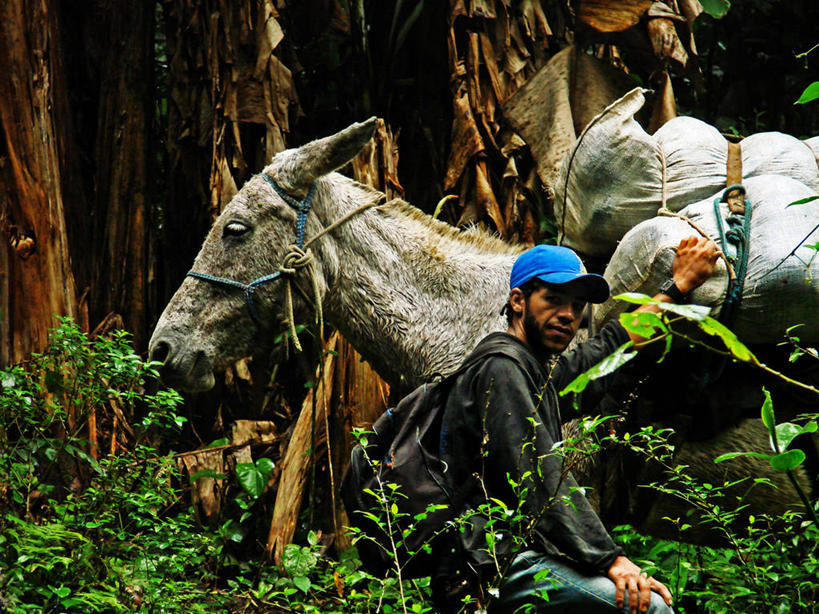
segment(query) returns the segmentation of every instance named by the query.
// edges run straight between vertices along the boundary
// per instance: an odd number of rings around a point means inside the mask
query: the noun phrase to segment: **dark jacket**
[[[564,459],[553,451],[554,444],[562,440],[560,424],[579,415],[572,406],[571,395],[559,398],[558,391],[629,339],[625,330],[615,322],[608,325],[595,337],[560,356],[550,373],[539,363],[526,344],[508,333],[493,333],[482,340],[475,350],[491,343],[506,355],[492,355],[470,367],[457,378],[448,397],[442,426],[441,454],[448,466],[447,476],[452,489],[468,483],[467,508],[476,509],[488,496],[503,500],[512,510],[517,508],[517,499],[508,476],[519,484],[524,473],[532,472],[522,484],[528,489],[522,509],[529,518],[538,518],[526,545],[528,549],[568,558],[584,571],[605,574],[612,562],[622,551],[614,543],[571,475],[563,470]],[[484,520],[477,514],[470,530],[462,534],[466,558],[473,567],[495,567],[486,551]],[[580,397],[580,410],[593,410],[606,390],[609,377],[592,381]],[[501,543],[500,555],[511,544],[508,538]],[[474,478],[475,474],[482,476],[483,486]],[[568,496],[571,506],[562,501]]]

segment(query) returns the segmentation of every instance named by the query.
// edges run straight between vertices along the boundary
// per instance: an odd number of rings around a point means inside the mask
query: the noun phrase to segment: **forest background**
[[[509,241],[532,243],[554,240],[549,149],[555,134],[571,141],[612,93],[638,84],[656,91],[641,122],[651,131],[676,114],[697,116],[734,138],[772,129],[802,138],[819,135],[819,104],[793,104],[817,77],[819,5],[811,0],[692,1],[558,0],[225,0],[105,1],[10,0],[0,8],[0,230],[0,367],[38,365],[38,353],[88,368],[101,356],[143,356],[160,312],[185,275],[211,223],[240,186],[281,150],[325,135],[373,115],[383,120],[371,145],[344,171],[459,227],[477,223]],[[159,396],[148,371],[130,373],[167,419],[140,432],[145,400],[66,407],[61,441],[77,436],[76,467],[60,478],[75,495],[94,483],[83,463],[119,455],[131,458],[146,440],[157,452],[177,454],[165,470],[176,476],[159,515],[192,514],[211,531],[219,561],[198,586],[226,588],[226,570],[269,558],[280,564],[293,537],[305,545],[304,561],[330,545],[346,546],[349,539],[334,530],[338,503],[323,495],[333,465],[342,469],[351,425],[365,423],[384,409],[389,390],[340,338],[329,355],[305,334],[305,354],[248,357],[231,367],[212,392],[180,399]],[[46,577],[36,588],[55,610],[91,607],[67,587]],[[31,483],[21,503],[32,526],[46,526],[55,516],[44,492]],[[297,417],[318,400],[331,406],[332,422],[296,436]],[[257,462],[251,477],[264,477],[262,488],[236,482],[237,451],[249,445]],[[145,579],[112,587],[112,604],[128,594],[134,609],[157,587]],[[299,475],[283,476],[289,458],[306,458]],[[40,396],[65,396],[65,387],[38,383]],[[317,389],[315,371],[321,360],[332,374]],[[535,82],[549,64],[555,76],[549,89]],[[48,345],[49,329],[60,328],[61,350]],[[525,129],[525,114],[544,117],[537,130]],[[556,92],[569,101],[568,115],[556,113]],[[259,591],[259,571],[237,594]],[[117,334],[118,329],[132,334],[132,352]],[[13,564],[6,558],[4,585],[13,574]],[[115,345],[103,350],[92,345],[102,338]],[[83,336],[57,316],[73,319]],[[6,540],[7,556],[21,556]],[[259,522],[249,528],[248,509]],[[4,392],[16,386],[5,377]]]

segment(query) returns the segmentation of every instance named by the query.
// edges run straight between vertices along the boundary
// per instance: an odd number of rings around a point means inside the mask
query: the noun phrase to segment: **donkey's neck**
[[[328,285],[324,306],[327,317],[387,381],[402,388],[411,387],[434,376],[452,372],[480,339],[490,332],[507,328],[505,320],[499,313],[508,296],[508,279],[513,261],[521,249],[479,232],[461,232],[424,214],[401,201],[393,201],[357,215],[322,239],[317,249]],[[365,203],[384,195],[337,175],[325,177],[316,199],[316,215],[325,226]]]

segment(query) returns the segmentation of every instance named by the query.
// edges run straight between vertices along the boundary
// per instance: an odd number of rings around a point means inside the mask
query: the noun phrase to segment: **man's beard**
[[[529,314],[527,309],[523,319],[523,327],[527,343],[530,347],[535,355],[545,358],[557,352],[555,350],[543,344],[543,332],[536,322],[534,318]]]

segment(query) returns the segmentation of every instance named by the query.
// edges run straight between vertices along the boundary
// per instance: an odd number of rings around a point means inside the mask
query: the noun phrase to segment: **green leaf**
[[[729,0],[699,0],[704,12],[717,19],[724,17],[727,13],[731,6]]]
[[[250,462],[248,463],[237,463],[235,470],[238,482],[247,493],[253,498],[257,498],[264,492],[270,474],[269,470],[266,474],[258,468],[256,464]]]
[[[814,100],[819,99],[819,81],[816,81],[807,86],[807,87],[802,93],[799,98],[794,104],[804,104],[810,102]]]
[[[224,536],[230,540],[237,543],[241,542],[244,538],[245,532],[239,523],[232,520],[226,523],[223,528]]]
[[[294,578],[298,576],[307,576],[314,568],[318,559],[318,554],[313,552],[307,547],[301,547],[295,544],[288,544],[285,548],[282,558],[282,563],[287,573]]]
[[[718,463],[740,457],[749,457],[765,459],[767,460],[771,458],[771,455],[764,454],[755,452],[734,452],[721,455],[714,459],[714,463]]]
[[[805,204],[813,201],[819,199],[819,195],[814,195],[808,197],[797,200],[790,203],[785,207],[787,207]]]
[[[289,331],[285,332],[275,337],[273,343],[277,344],[281,343],[284,338],[289,336]],[[308,328],[307,326],[302,324],[298,324],[295,329],[297,334],[299,334]]]
[[[794,469],[802,464],[806,457],[804,451],[797,449],[793,449],[774,456],[770,460],[771,466],[775,469],[783,471],[789,471]]]
[[[306,593],[308,592],[311,586],[311,583],[308,577],[304,576],[295,576],[293,580],[294,585],[303,592]]]
[[[668,332],[668,328],[659,315],[652,312],[644,312],[635,311],[620,314],[619,319],[622,326],[628,331],[650,340],[658,331],[664,332]]]
[[[732,331],[716,319],[707,317],[697,323],[701,330],[710,335],[719,337],[734,357],[744,362],[750,362],[754,360],[754,355],[736,336]]]
[[[274,467],[274,462],[268,458],[264,457],[256,460],[256,468],[264,478],[266,483],[268,481],[273,471]]]
[[[597,364],[578,376],[567,386],[560,393],[561,397],[571,392],[579,393],[583,391],[590,382],[605,376],[611,373],[624,364],[631,360],[637,355],[636,351],[627,352],[627,350],[633,347],[633,343],[629,341],[621,346],[611,354]]]
[[[212,448],[224,446],[231,444],[228,438],[221,438],[216,440],[215,440],[209,444],[208,443],[207,449]]]
[[[0,372],[0,387],[5,388],[13,388],[16,384],[16,379],[14,374],[5,370],[4,372]]]
[[[671,312],[686,318],[697,321],[702,320],[710,314],[710,307],[699,305],[670,303],[658,300],[645,294],[628,292],[618,295],[613,298],[638,305],[654,305],[662,311]]]
[[[49,589],[56,595],[60,598],[66,598],[71,592],[71,588],[62,586],[60,587],[56,587],[49,585]]]
[[[798,436],[803,434],[816,432],[819,427],[816,422],[811,422],[803,426],[798,425],[788,422],[776,425],[776,434],[781,450],[786,450],[794,439]]]
[[[763,391],[765,398],[761,411],[761,417],[763,424],[767,427],[772,438],[776,438],[775,423],[775,416],[773,408],[773,405],[770,393],[763,387]]]

